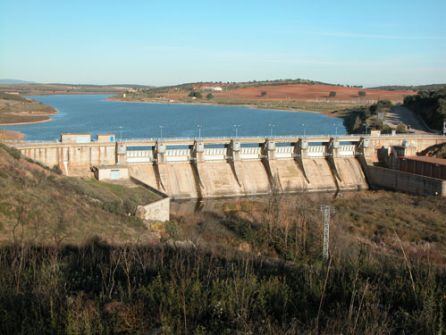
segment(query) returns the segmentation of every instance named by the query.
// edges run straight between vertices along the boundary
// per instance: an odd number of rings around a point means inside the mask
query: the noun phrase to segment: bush
[[[404,123],[400,123],[396,128],[396,132],[399,133],[407,133],[408,131],[407,127]]]
[[[373,334],[403,333],[440,334],[444,320],[444,293],[446,289],[446,274],[444,269],[421,263],[413,263],[414,281],[409,278],[405,263],[382,257],[353,256],[335,260],[328,266],[314,259],[300,264],[275,263],[258,257],[216,255],[198,250],[186,250],[181,248],[140,246],[113,246],[95,240],[83,246],[47,247],[12,246],[0,248],[0,334],[29,333],[49,334],[62,333],[156,333],[215,333],[219,334],[250,333]],[[436,240],[435,236],[427,236],[426,240]]]
[[[361,91],[363,90],[359,91],[358,92],[358,96],[361,97],[365,97],[366,95],[366,91]]]
[[[441,89],[436,91],[421,91],[416,95],[409,96],[405,97],[404,102],[404,106],[410,109],[420,116],[431,128],[438,130],[442,130],[443,122],[446,118],[446,89]]]
[[[58,165],[54,165],[51,169],[51,171],[59,175],[62,175],[63,174],[61,169]]]
[[[338,92],[332,91],[329,92],[329,97],[333,98],[336,97],[337,93]]]
[[[202,96],[201,92],[197,91],[193,91],[195,90],[191,91],[189,94],[189,97],[194,97],[198,99],[201,99],[202,97]]]
[[[2,148],[11,155],[14,159],[19,160],[21,157],[22,156],[20,151],[18,149],[11,147],[8,146],[0,143],[0,148]]]
[[[210,100],[214,98],[213,94],[212,93],[208,93],[206,97],[209,101]]]

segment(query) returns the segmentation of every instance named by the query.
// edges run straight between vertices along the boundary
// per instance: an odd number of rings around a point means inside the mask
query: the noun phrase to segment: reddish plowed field
[[[358,92],[362,90],[366,92],[366,96],[362,99],[371,100],[386,99],[397,102],[402,101],[405,96],[417,93],[413,91],[398,91],[376,90],[354,88],[325,85],[291,84],[293,85],[277,85],[241,88],[215,93],[212,93],[217,97],[232,99],[244,99],[281,100],[291,99],[296,100],[315,100],[326,99],[331,91],[336,91],[336,97],[329,99],[336,100],[346,100],[359,99]],[[261,96],[262,91],[266,92],[266,96]]]

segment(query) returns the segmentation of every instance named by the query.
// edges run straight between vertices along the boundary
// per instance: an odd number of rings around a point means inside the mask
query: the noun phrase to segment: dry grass
[[[302,238],[302,225],[306,226],[307,236],[313,243],[311,249],[320,255],[322,234],[320,205],[324,203],[331,204],[335,212],[333,219],[331,239],[333,250],[341,254],[364,248],[370,252],[386,255],[400,255],[400,245],[395,236],[395,231],[410,255],[414,257],[428,253],[430,258],[438,264],[446,264],[446,203],[443,198],[413,196],[406,194],[383,191],[345,193],[334,199],[333,195],[319,194],[281,195],[275,204],[271,198],[244,199],[234,200],[226,199],[205,201],[203,211],[194,214],[174,207],[177,239],[190,239],[198,245],[202,245],[215,250],[246,248],[246,242],[254,255],[259,253],[273,257],[290,253],[290,249],[285,247],[285,243],[291,244]],[[280,228],[280,244],[268,242],[265,230],[269,224]]]
[[[61,176],[41,166],[22,158],[19,152],[0,144],[0,243],[8,243],[15,240],[49,244],[56,243],[81,243],[87,239],[98,236],[111,243],[144,242],[153,241],[153,236],[141,221],[133,216],[137,205],[144,205],[151,202],[157,197],[146,189],[141,187],[128,188],[120,185],[103,183],[90,179],[86,180]]]

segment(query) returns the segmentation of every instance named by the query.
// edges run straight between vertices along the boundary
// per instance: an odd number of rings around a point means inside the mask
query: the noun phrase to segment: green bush
[[[421,91],[414,95],[405,97],[404,101],[404,105],[415,112],[417,114],[432,128],[438,130],[442,130],[443,122],[446,118],[446,87],[438,90],[432,91]]]
[[[397,125],[396,130],[397,133],[407,133],[408,131],[407,126],[403,123],[401,123]]]
[[[192,90],[189,94],[189,97],[194,97],[198,99],[201,99],[202,97],[202,96],[201,92],[193,90],[193,92]]]
[[[5,145],[1,143],[0,144],[0,148],[1,148],[8,152],[14,159],[18,160],[22,157],[21,153],[18,149]]]

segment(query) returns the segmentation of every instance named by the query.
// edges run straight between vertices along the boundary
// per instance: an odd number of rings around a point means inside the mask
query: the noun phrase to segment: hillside
[[[208,103],[223,104],[250,105],[262,108],[314,111],[325,113],[330,115],[335,111],[362,105],[368,105],[383,99],[395,102],[402,102],[405,96],[415,93],[409,90],[391,90],[364,89],[360,87],[353,87],[328,84],[303,80],[281,80],[269,82],[265,81],[259,82],[237,83],[195,83],[149,89],[142,89],[125,93],[115,98],[122,101],[138,101],[157,102]]]
[[[142,222],[130,214],[134,213],[137,205],[149,203],[158,197],[141,187],[127,188],[119,185],[103,183],[93,180],[84,180],[62,176],[39,165],[21,157],[19,152],[0,143],[0,244],[17,240],[23,240],[39,244],[43,243],[48,244],[59,242],[77,244],[96,236],[112,243],[152,241],[152,236]]]
[[[50,116],[56,113],[55,109],[39,102],[29,99],[27,99],[17,94],[0,93],[0,125],[8,125],[23,123],[45,122],[50,120]]]
[[[0,85],[9,85],[24,84],[31,83],[33,82],[23,80],[15,79],[6,78],[4,79],[0,79]]]
[[[7,92],[14,92],[23,95],[37,95],[60,94],[82,94],[105,93],[118,93],[130,90],[130,91],[138,89],[147,89],[151,86],[139,85],[120,84],[118,85],[99,85],[77,84],[49,83],[6,83],[4,84],[0,83],[0,92],[6,93]]]
[[[446,88],[446,83],[444,84],[439,84],[419,85],[414,85],[416,86],[410,85],[406,85],[408,86],[402,85],[391,85],[375,87],[374,87],[370,89],[383,90],[389,90],[393,91],[398,90],[410,90],[414,91],[431,90],[436,90],[444,88]]]
[[[404,105],[411,110],[421,117],[428,126],[433,129],[438,131],[442,131],[443,127],[443,123],[446,118],[446,87],[438,90],[430,90],[420,91],[415,95],[407,96],[404,100]]]

